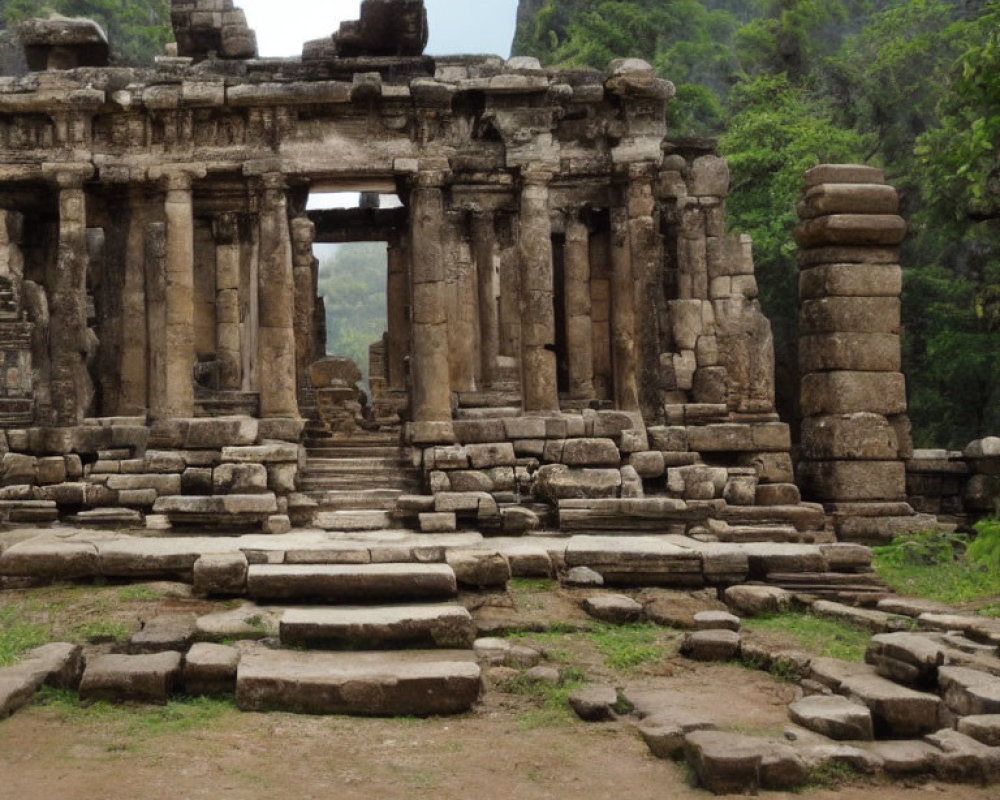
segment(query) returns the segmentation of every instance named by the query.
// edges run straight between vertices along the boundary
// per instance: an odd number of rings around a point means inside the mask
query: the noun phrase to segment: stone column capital
[[[413,188],[418,189],[425,188],[429,189],[442,188],[447,184],[450,177],[450,172],[446,170],[434,169],[422,169],[413,176]]]
[[[636,182],[646,181],[651,182],[655,179],[658,167],[656,163],[649,161],[644,161],[640,162],[628,163],[628,177],[629,181]]]
[[[265,191],[278,191],[283,192],[288,190],[288,182],[286,176],[280,172],[270,172],[260,175],[261,184]]]
[[[194,181],[205,178],[207,171],[204,166],[194,165],[165,165],[151,168],[149,172],[150,181],[159,182],[167,192],[190,192]]]
[[[522,168],[521,173],[522,182],[526,186],[548,186],[555,174],[549,169],[541,165],[535,164],[529,164]]]
[[[82,189],[84,183],[94,177],[96,173],[94,165],[90,163],[44,163],[42,167],[42,174],[46,180],[56,184],[61,189]]]

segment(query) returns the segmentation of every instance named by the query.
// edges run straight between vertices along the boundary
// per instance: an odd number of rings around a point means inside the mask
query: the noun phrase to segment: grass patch
[[[19,660],[23,654],[50,641],[48,633],[44,625],[25,621],[16,607],[0,608],[0,667],[10,666]]]
[[[147,602],[159,600],[163,598],[163,593],[146,585],[138,584],[124,587],[118,590],[118,599],[122,602]]]
[[[133,631],[133,626],[125,623],[108,620],[96,620],[91,622],[82,623],[74,626],[71,630],[72,637],[75,641],[93,643],[104,643],[126,640]]]
[[[646,664],[658,662],[676,653],[676,642],[665,642],[662,629],[650,624],[637,624],[621,626],[603,626],[589,635],[598,651],[604,655],[606,665],[620,672],[631,672]]]
[[[559,586],[558,582],[552,579],[540,578],[512,578],[508,583],[508,590],[513,593],[518,594],[545,592],[549,592],[557,590]]]
[[[826,619],[803,613],[788,612],[745,620],[743,624],[746,629],[784,635],[792,639],[804,650],[822,656],[857,662],[862,662],[872,633],[866,629],[840,621]]]
[[[831,761],[822,765],[811,768],[808,773],[806,783],[801,789],[805,790],[826,789],[836,789],[855,780],[859,777],[859,772],[849,763],[842,761]]]
[[[961,605],[1000,598],[1000,560],[996,555],[1000,550],[1000,523],[985,520],[977,525],[978,536],[973,541],[967,536],[934,531],[896,538],[890,545],[874,548],[873,564],[880,577],[897,592],[953,605]],[[1000,605],[994,603],[987,607]]]
[[[92,725],[105,730],[113,737],[123,737],[126,741],[125,749],[130,749],[156,737],[210,727],[217,724],[229,715],[238,713],[233,700],[200,697],[175,699],[162,706],[147,706],[115,705],[102,702],[88,704],[80,701],[76,693],[43,687],[35,697],[34,705],[54,712],[65,722]]]

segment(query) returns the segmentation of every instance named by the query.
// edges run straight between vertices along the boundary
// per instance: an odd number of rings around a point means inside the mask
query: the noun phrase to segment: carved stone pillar
[[[148,202],[145,189],[140,185],[130,185],[127,192],[127,229],[125,236],[124,278],[121,291],[122,331],[119,371],[121,381],[118,413],[128,416],[145,414],[148,406],[147,394],[148,384],[146,285],[144,263],[146,226],[148,221]]]
[[[636,363],[636,324],[634,306],[634,284],[632,258],[629,230],[629,216],[627,208],[618,207],[611,210],[611,249],[612,269],[611,292],[612,316],[611,320],[612,336],[612,352],[614,379],[614,398],[618,410],[639,411],[639,403]]]
[[[294,325],[295,331],[297,388],[306,388],[309,384],[309,366],[316,358],[313,333],[316,297],[316,282],[315,275],[318,263],[312,250],[315,238],[315,225],[305,216],[298,216],[291,221],[291,230],[293,257],[293,273],[295,293]]]
[[[165,399],[163,411],[167,417],[191,417],[194,413],[194,390],[193,369],[195,362],[194,310],[194,235],[192,185],[194,175],[188,171],[176,171],[165,174],[166,188],[165,214],[166,222],[166,308]]]
[[[263,175],[263,192],[260,216],[259,328],[258,345],[258,377],[261,417],[299,418],[296,385],[296,343],[294,325],[295,288],[284,176],[278,172]]]
[[[661,313],[665,300],[662,289],[662,278],[658,267],[662,262],[662,243],[654,216],[655,200],[653,193],[654,168],[649,163],[630,164],[627,204],[628,210],[635,322],[635,368],[640,407],[648,418],[654,418],[662,404],[659,383],[651,378],[659,374],[659,321],[665,314]]]
[[[524,410],[529,412],[544,411],[555,411],[559,409],[555,344],[555,314],[553,296],[553,261],[549,199],[549,182],[552,176],[550,172],[529,169],[524,172],[520,208],[519,231],[519,253],[521,265],[522,312],[522,386]]]
[[[474,214],[472,227],[474,259],[476,267],[479,311],[480,369],[482,387],[492,387],[495,382],[499,352],[500,330],[499,324],[497,260],[495,227],[492,213]]]
[[[389,389],[395,391],[406,391],[406,360],[409,354],[409,252],[405,238],[400,236],[389,242],[388,249],[387,306],[387,327],[388,351],[386,355]]]
[[[94,174],[92,165],[45,165],[45,174],[57,186],[59,194],[59,235],[57,260],[47,279],[51,325],[49,340],[51,372],[51,400],[55,424],[65,426],[81,424],[93,393],[86,362],[89,345],[86,308],[88,255],[86,225],[86,200],[83,185]]]
[[[564,258],[565,272],[565,307],[569,389],[570,397],[577,400],[589,400],[594,398],[594,381],[592,305],[590,279],[590,262],[589,231],[587,225],[575,214],[571,214],[566,221]]]
[[[166,405],[166,365],[167,357],[166,334],[166,255],[167,241],[166,224],[157,222],[147,224],[144,237],[144,264],[146,295],[146,336],[148,344],[147,390],[149,414],[152,418],[158,419],[168,416]]]
[[[219,389],[226,391],[239,391],[242,384],[242,362],[240,328],[240,249],[238,216],[233,213],[224,213],[215,218],[213,228],[216,250],[216,358],[218,366]]]
[[[445,176],[438,172],[423,172],[418,175],[411,197],[411,248],[412,327],[411,402],[414,422],[451,422],[451,395],[444,254],[442,244],[442,226],[444,219],[444,201],[442,187]]]

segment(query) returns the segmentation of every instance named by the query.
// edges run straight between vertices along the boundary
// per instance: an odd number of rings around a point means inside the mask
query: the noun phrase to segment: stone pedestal
[[[263,176],[260,219],[259,303],[258,361],[257,370],[262,418],[299,418],[296,385],[296,339],[294,325],[295,289],[286,195],[286,184],[283,174],[272,173]]]
[[[525,412],[558,411],[559,407],[555,344],[555,317],[553,291],[553,262],[548,184],[552,176],[549,172],[528,169],[524,173],[520,209],[519,252],[521,264],[522,328],[522,373],[523,403]]]

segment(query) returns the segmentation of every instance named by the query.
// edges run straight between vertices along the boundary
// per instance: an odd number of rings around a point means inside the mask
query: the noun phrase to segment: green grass
[[[588,644],[605,657],[605,664],[616,672],[630,673],[645,665],[661,661],[677,653],[679,642],[668,630],[652,624],[644,623],[618,626],[595,622],[588,631],[556,626],[544,632],[515,632],[507,635],[521,643],[536,644],[542,647],[550,660],[566,663],[572,660],[570,650],[573,644]]]
[[[873,548],[874,557],[873,564],[880,577],[898,593],[953,605],[962,605],[1000,598],[1000,564],[995,557],[1000,539],[1000,525],[994,521],[985,521],[976,525],[980,535],[972,542],[965,536],[933,531],[897,538],[890,545]]]
[[[136,584],[138,585],[127,586],[118,590],[118,599],[123,602],[141,602],[154,601],[162,599],[163,593],[143,584]]]
[[[794,640],[804,650],[821,656],[859,662],[863,660],[872,633],[866,629],[839,621],[826,619],[803,613],[787,612],[778,614],[745,620],[743,624],[747,630],[783,634]]]
[[[503,684],[504,691],[529,698],[533,701],[534,707],[518,715],[517,720],[518,727],[523,730],[528,730],[572,724],[577,720],[569,705],[569,695],[582,685],[583,674],[578,671],[568,671],[563,672],[563,679],[559,684],[531,681],[521,674]]]
[[[115,705],[102,702],[88,704],[80,701],[76,693],[44,687],[35,697],[35,706],[54,712],[65,722],[87,725],[94,725],[126,740],[125,749],[141,745],[150,739],[165,735],[206,728],[219,723],[229,715],[239,713],[231,699],[195,698],[180,698],[170,701],[164,706],[147,706]]]
[[[555,591],[559,586],[558,582],[551,579],[537,578],[512,578],[508,583],[508,590],[513,593],[518,594],[544,592]]]
[[[27,651],[45,644],[50,641],[48,631],[44,625],[25,621],[22,615],[18,613],[17,607],[0,608],[0,667],[10,666],[20,659]]]
[[[76,625],[71,630],[71,635],[74,641],[81,642],[97,643],[126,640],[133,633],[133,626],[129,624],[107,620],[96,620]]]

